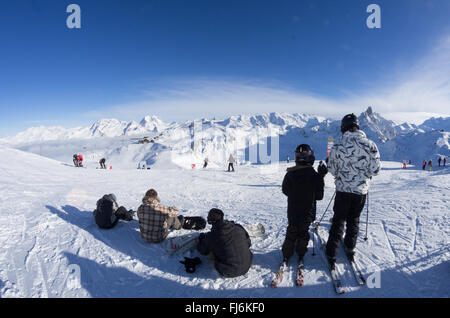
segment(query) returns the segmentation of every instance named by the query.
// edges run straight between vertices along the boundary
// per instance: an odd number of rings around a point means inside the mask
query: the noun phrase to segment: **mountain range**
[[[340,136],[340,121],[318,116],[274,112],[254,115],[242,115],[232,116],[223,120],[209,119],[201,119],[182,122],[166,123],[155,116],[146,116],[139,122],[134,121],[128,122],[115,119],[100,119],[90,126],[66,129],[62,127],[33,127],[12,137],[2,138],[1,142],[15,148],[40,154],[59,160],[71,158],[72,153],[84,153],[86,158],[94,162],[98,162],[98,157],[104,157],[120,166],[134,167],[141,162],[150,165],[156,165],[160,160],[171,161],[180,166],[187,167],[194,163],[200,165],[207,156],[212,165],[222,166],[230,154],[236,154],[240,162],[263,163],[268,162],[267,154],[278,154],[278,158],[272,156],[272,161],[285,160],[289,157],[293,159],[293,151],[298,144],[307,143],[313,147],[317,159],[325,159],[327,150],[327,141],[330,136],[337,140]],[[383,160],[396,161],[411,160],[415,163],[450,155],[449,137],[450,127],[450,117],[442,118],[432,118],[419,125],[405,123],[398,125],[384,118],[370,107],[358,116],[360,127],[378,146]],[[145,137],[152,140],[150,144],[139,144],[135,141]]]

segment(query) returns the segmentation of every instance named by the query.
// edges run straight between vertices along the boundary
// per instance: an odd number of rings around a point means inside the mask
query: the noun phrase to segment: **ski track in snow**
[[[0,297],[292,297],[336,297],[326,266],[321,255],[320,242],[315,238],[315,256],[311,256],[313,241],[309,242],[309,250],[305,258],[305,287],[295,287],[296,256],[291,259],[290,266],[280,287],[271,289],[270,283],[281,261],[281,249],[287,225],[286,209],[287,199],[281,192],[281,185],[287,165],[282,163],[279,169],[268,169],[257,166],[238,166],[235,173],[225,173],[222,169],[188,170],[170,168],[158,170],[113,170],[77,169],[38,156],[0,148],[0,154],[4,159],[0,164],[0,203],[3,221],[0,225],[0,243],[4,249],[0,252]],[[380,269],[381,289],[360,287],[356,283],[341,248],[338,254],[338,266],[346,292],[342,297],[450,297],[450,261],[449,243],[450,231],[449,202],[450,184],[448,174],[415,170],[383,169],[380,176],[374,177],[370,194],[369,239],[364,241],[366,208],[362,211],[360,232],[357,248],[357,257],[367,278],[376,270]],[[105,193],[115,193],[119,204],[136,211],[145,192],[150,187],[158,190],[163,204],[178,206],[184,214],[206,216],[209,209],[216,207],[223,209],[226,218],[242,224],[263,223],[266,228],[266,237],[252,239],[253,265],[247,274],[233,279],[226,279],[219,276],[206,257],[200,255],[202,262],[195,274],[187,274],[180,262],[182,255],[168,256],[161,245],[147,244],[141,239],[137,220],[128,223],[121,220],[113,230],[101,230],[95,224],[92,214],[96,201]],[[321,217],[334,193],[334,183],[331,176],[327,174],[324,200],[318,202],[317,218]],[[319,230],[326,240],[332,212],[332,203]],[[170,233],[170,236],[189,234],[186,230]],[[80,270],[80,278],[76,277],[73,270],[75,264]],[[386,167],[397,167],[397,163],[383,162]]]

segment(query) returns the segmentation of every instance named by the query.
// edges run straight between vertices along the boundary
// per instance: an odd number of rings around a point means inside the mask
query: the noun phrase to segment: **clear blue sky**
[[[244,102],[268,87],[282,96],[279,110],[290,111],[292,107],[283,109],[283,98],[292,101],[306,95],[322,100],[353,100],[364,95],[363,101],[370,100],[371,92],[383,92],[392,99],[405,94],[387,90],[403,79],[423,74],[420,67],[413,73],[417,64],[426,69],[449,69],[447,50],[450,31],[450,0],[297,0],[293,1],[237,0],[163,0],[159,1],[131,0],[22,0],[0,2],[0,99],[1,121],[0,136],[11,135],[32,126],[43,125],[60,125],[68,127],[86,125],[99,118],[120,116],[124,120],[136,119],[145,114],[155,114],[166,121],[188,119],[189,107],[181,105],[184,95],[193,103],[202,104],[202,97],[211,104],[192,108],[192,116],[209,115],[224,108],[214,100],[214,96],[228,96],[234,107],[242,101],[238,109],[250,113],[258,111],[258,105]],[[382,12],[382,29],[368,30],[366,7],[372,3],[380,4]],[[81,30],[66,28],[66,6],[76,2],[81,8]],[[442,78],[434,87],[448,87],[448,77]],[[448,96],[439,91],[438,104]],[[419,106],[416,110],[430,110],[430,105]],[[230,107],[229,111],[235,113],[236,108]],[[429,78],[436,78],[435,74],[428,74]],[[180,112],[172,104],[179,104]]]

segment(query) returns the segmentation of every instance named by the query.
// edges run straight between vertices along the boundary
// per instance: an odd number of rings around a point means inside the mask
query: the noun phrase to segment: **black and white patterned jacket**
[[[365,133],[360,130],[355,131],[348,131],[344,133],[340,141],[333,146],[329,158],[328,167],[329,171],[335,178],[336,191],[360,194],[367,194],[369,189],[369,185],[371,177],[377,175],[381,169],[380,156],[378,149],[375,143],[367,138]]]

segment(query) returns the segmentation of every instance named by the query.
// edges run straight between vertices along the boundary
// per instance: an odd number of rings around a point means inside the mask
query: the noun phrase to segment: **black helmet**
[[[220,209],[214,208],[210,210],[208,214],[207,219],[208,224],[213,224],[217,222],[218,221],[223,220],[224,217],[224,213]]]
[[[306,163],[312,165],[314,164],[315,158],[313,149],[308,145],[306,144],[300,144],[296,149],[294,155],[296,164],[297,163]]]
[[[342,133],[343,133],[355,127],[359,129],[359,125],[358,118],[353,113],[345,116],[343,118],[341,122],[341,129]]]

